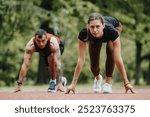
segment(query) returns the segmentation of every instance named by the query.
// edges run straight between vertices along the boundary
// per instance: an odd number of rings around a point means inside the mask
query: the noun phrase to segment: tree
[[[31,37],[43,21],[47,19],[48,15],[48,13],[44,10],[40,8],[37,6],[38,2],[33,2],[35,1],[30,2],[29,0],[27,1],[14,0],[10,1],[1,0],[0,3],[1,3],[0,12],[0,19],[1,17],[0,28],[1,28],[0,33],[1,37],[0,38],[0,55],[1,53],[0,60],[0,80],[1,84],[6,85],[4,84],[9,85],[13,84],[16,79],[20,66],[24,51],[25,44],[27,43],[27,42]],[[29,75],[35,76],[34,73],[35,75],[34,66],[33,69],[29,71]]]
[[[9,1],[5,0],[0,0],[0,40],[0,85],[9,85],[13,84],[16,79],[22,61],[24,50],[25,45],[29,39],[33,36],[35,32],[39,27],[43,28],[49,32],[53,33],[65,42],[65,51],[62,57],[62,67],[64,74],[71,82],[77,59],[77,38],[79,30],[85,27],[89,14],[93,12],[100,12],[101,14],[113,16],[120,20],[123,25],[123,31],[121,39],[122,43],[122,52],[125,65],[130,80],[134,80],[135,84],[139,84],[141,76],[148,83],[150,82],[149,78],[150,74],[150,53],[149,49],[150,43],[149,39],[150,33],[149,14],[150,4],[149,0],[135,0],[137,1],[129,0],[114,0],[111,3],[110,0],[74,0],[69,1],[61,0],[44,0],[13,0]],[[49,79],[44,63],[40,57],[35,53],[36,58],[40,59],[33,59],[29,70],[27,76],[28,79],[34,80],[36,84],[47,83]],[[92,79],[88,77],[93,77],[89,69],[89,58],[87,54],[84,68],[81,73],[79,81],[85,83],[92,80]],[[104,68],[105,60],[105,47],[102,50],[102,60],[101,64],[102,68],[102,74],[106,73]],[[117,71],[113,74],[117,77]],[[136,77],[136,79],[133,78]]]

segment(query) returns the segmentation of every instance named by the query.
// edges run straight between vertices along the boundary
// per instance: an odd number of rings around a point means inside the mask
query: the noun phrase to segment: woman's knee
[[[113,47],[113,43],[114,42],[110,41],[107,43],[106,52],[107,53],[112,53],[114,48]]]

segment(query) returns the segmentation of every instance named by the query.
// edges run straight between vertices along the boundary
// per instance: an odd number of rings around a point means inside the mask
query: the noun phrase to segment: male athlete
[[[64,91],[64,87],[62,86],[66,85],[67,80],[66,79],[65,77],[61,77],[60,71],[61,67],[60,57],[64,50],[64,46],[61,43],[61,42],[58,37],[55,36],[51,34],[46,32],[45,30],[41,29],[40,29],[35,33],[35,37],[34,35],[27,44],[25,48],[24,59],[19,75],[19,78],[17,82],[17,86],[15,90],[15,92],[17,92],[21,91],[22,85],[25,77],[27,73],[27,71],[29,67],[32,55],[35,52],[39,52],[40,56],[42,56],[48,68],[48,70],[51,76],[51,78],[48,89],[48,92],[56,92],[57,90]],[[55,82],[58,81],[58,84]]]

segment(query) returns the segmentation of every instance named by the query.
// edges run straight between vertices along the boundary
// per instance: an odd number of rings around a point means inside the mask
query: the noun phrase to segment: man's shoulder
[[[55,36],[53,34],[49,33],[47,33],[47,38],[52,38],[50,37]]]
[[[25,50],[31,51],[34,52],[35,51],[34,38],[33,36],[28,42],[26,45]]]
[[[58,43],[60,43],[60,39],[55,35],[50,33],[47,33],[47,37],[49,41],[50,40],[51,42],[52,39],[57,40]]]

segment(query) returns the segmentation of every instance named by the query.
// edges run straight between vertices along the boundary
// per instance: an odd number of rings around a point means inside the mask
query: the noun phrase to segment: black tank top
[[[50,46],[50,39],[48,39],[48,40],[45,47],[41,49],[41,47],[40,49],[34,40],[34,43],[36,52],[39,52],[40,55],[44,57],[49,56],[51,52],[50,49],[49,44]]]

